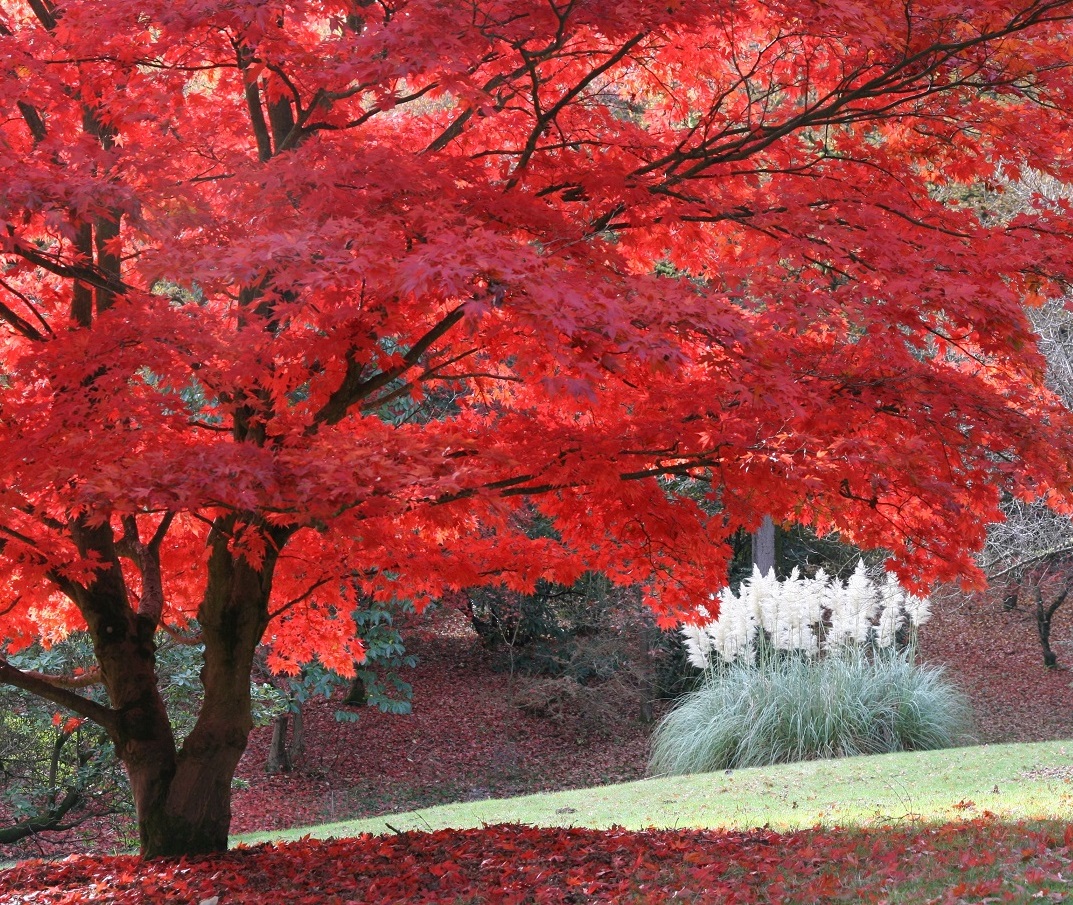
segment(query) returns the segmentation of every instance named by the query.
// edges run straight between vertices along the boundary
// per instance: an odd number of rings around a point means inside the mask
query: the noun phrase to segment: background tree
[[[761,573],[765,575],[776,568],[777,557],[776,526],[769,515],[764,515],[760,525],[751,535],[751,552],[752,562]]]
[[[346,708],[336,709],[335,716],[338,721],[357,721],[359,717],[356,707],[373,706],[385,713],[407,714],[411,712],[412,687],[399,673],[417,665],[417,658],[406,653],[402,635],[393,624],[393,613],[404,614],[412,609],[404,602],[377,604],[364,600],[351,615],[357,627],[364,658],[353,666],[353,675],[348,678],[326,668],[318,662],[303,665],[297,675],[273,675],[266,665],[267,649],[260,648],[254,672],[278,689],[285,703],[276,716],[265,769],[268,773],[289,772],[299,762],[306,749],[304,704],[312,698],[331,699],[341,687],[346,688],[341,702]],[[321,741],[315,738],[309,743],[316,746]]]
[[[1068,517],[1043,501],[1026,502],[1009,498],[1002,507],[1004,520],[992,526],[982,558],[993,585],[1002,591],[1004,609],[1011,612],[1024,602],[1030,606],[1040,643],[1044,662],[1047,667],[1055,667],[1059,660],[1050,642],[1055,617],[1073,589],[1073,528]]]
[[[1024,601],[1030,606],[1046,667],[1055,667],[1059,661],[1050,641],[1054,619],[1073,589],[1073,529],[1067,505],[1060,499],[1023,500],[1008,494],[1001,504],[1003,520],[990,527],[982,559],[987,576],[998,588],[1004,588],[1004,607],[1010,611]],[[992,218],[1010,219],[1027,211],[1063,210],[1073,194],[1068,185],[1039,171],[1025,170],[1016,181],[1007,179],[999,186],[978,186],[965,194]],[[1068,294],[1027,310],[1038,339],[1038,346],[1046,361],[1046,383],[1068,408],[1073,404],[1073,315],[1070,311]]]
[[[893,551],[900,577],[911,584],[977,575],[972,556],[1004,485],[1018,478],[1021,492],[1068,489],[1065,412],[1047,390],[1022,299],[1058,290],[1071,261],[1065,209],[993,223],[939,197],[942,183],[986,181],[1024,165],[1062,176],[1071,110],[1066,0],[983,0],[968,10],[941,2],[523,2],[512,0],[350,2],[1,0],[0,5],[0,443],[0,635],[10,650],[87,629],[109,698],[105,704],[0,659],[0,678],[103,726],[129,774],[144,855],[220,850],[227,844],[230,780],[250,732],[250,671],[258,644],[269,644],[269,668],[291,675],[310,660],[347,674],[361,655],[351,614],[359,597],[423,601],[453,589],[493,584],[528,594],[542,580],[568,587],[587,571],[620,585],[638,584],[666,624],[724,582],[729,536],[769,516]],[[155,633],[197,618],[204,642],[200,715],[178,747],[154,671]],[[686,475],[707,482],[714,510],[666,493],[665,478]],[[386,417],[395,402],[439,399],[435,418]],[[555,524],[555,537],[527,537],[515,516],[534,509]],[[697,279],[654,276],[658,261]]]

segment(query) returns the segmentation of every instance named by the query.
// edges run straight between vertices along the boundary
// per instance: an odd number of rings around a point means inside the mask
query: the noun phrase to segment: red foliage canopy
[[[2,313],[4,630],[17,643],[79,621],[61,599],[63,581],[84,581],[95,561],[71,539],[70,522],[133,519],[143,534],[178,512],[162,545],[168,618],[193,616],[201,596],[205,537],[219,513],[240,513],[233,546],[257,562],[265,550],[256,518],[298,529],[276,573],[280,607],[319,584],[274,630],[291,656],[350,660],[323,620],[338,575],[358,574],[366,593],[418,595],[491,580],[528,588],[539,575],[566,581],[590,567],[625,581],[650,580],[666,612],[718,584],[726,558],[717,541],[766,512],[895,550],[912,576],[962,576],[1003,477],[1054,466],[1021,301],[1070,258],[1055,215],[996,223],[942,197],[942,184],[991,184],[1027,165],[1061,173],[1068,144],[1065,3],[985,2],[966,14],[944,2],[902,3],[440,3],[109,2],[3,4]],[[627,480],[651,474],[689,474],[709,482],[720,513],[713,521],[654,481]],[[561,542],[523,540],[516,513],[533,498],[561,532]],[[654,276],[663,261],[693,278]]]
[[[114,0],[0,1],[0,414],[0,637],[16,647],[87,623],[97,638],[136,638],[132,618],[180,625],[193,616],[244,651],[266,631],[280,669],[314,656],[345,671],[359,652],[347,614],[354,595],[428,597],[482,582],[528,590],[539,577],[566,583],[593,568],[622,583],[645,582],[657,611],[670,617],[705,597],[725,576],[728,535],[768,514],[894,551],[905,579],[963,578],[1003,485],[1068,490],[1062,413],[1045,391],[1022,301],[1063,287],[1071,261],[1064,203],[1010,217],[988,207],[1026,166],[1065,178],[1073,102],[1066,0],[784,2],[433,0]],[[110,717],[1,664],[2,675],[98,720]],[[139,686],[118,666],[103,669],[115,709]],[[671,478],[703,488],[711,515],[691,496],[668,492]],[[554,520],[555,538],[527,535],[536,513]],[[229,670],[247,654],[208,661]]]

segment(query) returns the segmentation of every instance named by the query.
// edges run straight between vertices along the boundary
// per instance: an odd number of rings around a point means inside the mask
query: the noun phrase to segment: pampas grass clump
[[[737,661],[720,672],[710,672],[699,689],[685,696],[657,727],[653,738],[650,773],[658,775],[702,772],[813,759],[949,747],[967,741],[970,721],[967,699],[943,675],[942,668],[915,664],[908,652],[889,650],[870,655],[851,647],[818,660],[799,656],[769,656],[756,663]]]
[[[861,564],[845,584],[821,573],[811,580],[795,573],[785,582],[756,573],[735,593],[726,588],[719,596],[718,617],[704,624],[687,626],[682,630],[691,662],[706,673],[700,688],[684,696],[654,731],[650,769],[652,774],[680,774],[812,759],[949,747],[967,741],[971,715],[966,697],[944,678],[943,669],[915,663],[916,631],[930,614],[928,600],[905,593],[889,573],[882,582],[872,582]]]

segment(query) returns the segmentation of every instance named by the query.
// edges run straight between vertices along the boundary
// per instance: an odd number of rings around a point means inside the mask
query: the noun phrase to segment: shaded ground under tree
[[[234,795],[234,832],[265,830],[436,805],[442,803],[631,780],[643,776],[650,728],[635,719],[634,701],[619,700],[629,719],[607,719],[617,702],[593,719],[567,706],[556,720],[528,715],[507,701],[508,674],[493,668],[494,656],[483,649],[469,622],[457,611],[444,610],[413,621],[405,632],[420,661],[414,673],[413,715],[402,718],[367,709],[358,723],[337,723],[334,703],[311,703],[306,709],[306,753],[294,772],[269,777],[264,771],[273,729],[257,730],[239,769],[240,787]],[[1032,611],[1005,612],[997,596],[994,600],[941,602],[922,634],[922,656],[930,662],[944,663],[974,702],[979,741],[992,743],[1073,738],[1073,674],[1060,665],[1073,660],[1073,630],[1056,622],[1054,644],[1059,654],[1059,669],[1047,670],[1041,662]],[[26,857],[92,849],[107,851],[122,838],[109,823],[87,824],[64,840],[53,837],[39,847],[30,840],[4,850],[1,857]]]

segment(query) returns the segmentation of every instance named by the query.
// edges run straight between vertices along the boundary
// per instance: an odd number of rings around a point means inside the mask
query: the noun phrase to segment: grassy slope
[[[916,820],[937,821],[969,818],[989,812],[1004,820],[1068,818],[1073,802],[1073,741],[996,745],[801,763],[710,774],[667,778],[508,799],[474,801],[389,816],[238,836],[233,843],[352,836],[362,833],[476,827],[486,824],[504,823],[601,828],[617,825],[630,829],[692,827],[745,829],[767,825],[778,831],[816,826],[877,826]]]

